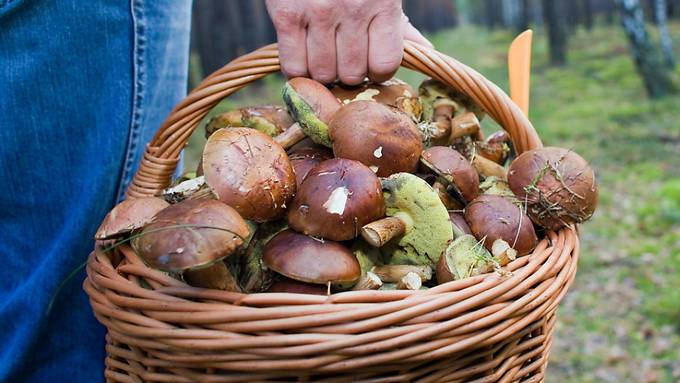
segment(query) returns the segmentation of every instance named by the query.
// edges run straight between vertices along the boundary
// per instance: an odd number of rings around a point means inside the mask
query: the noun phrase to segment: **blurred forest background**
[[[439,50],[473,67],[502,88],[507,89],[506,51],[515,34],[527,28],[534,29],[530,119],[546,144],[571,148],[589,160],[596,170],[600,187],[600,207],[593,219],[582,227],[582,254],[577,278],[559,311],[559,322],[548,371],[550,382],[586,383],[591,382],[680,382],[680,94],[680,70],[675,63],[680,55],[680,0],[404,0],[404,8],[412,23],[427,35]],[[201,0],[195,2],[190,73],[191,88],[205,76],[234,58],[275,40],[275,33],[267,15],[263,0]],[[281,76],[270,76],[219,104],[211,114],[247,104],[280,103]],[[194,168],[204,140],[204,132],[199,126],[186,152],[188,170]],[[397,75],[417,87],[423,76],[402,69]],[[487,118],[484,129],[499,129]]]

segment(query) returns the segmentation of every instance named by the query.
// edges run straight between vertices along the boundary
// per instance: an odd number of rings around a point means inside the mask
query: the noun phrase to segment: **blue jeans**
[[[65,283],[67,275],[82,265],[93,246],[93,234],[107,212],[122,195],[136,168],[145,145],[171,109],[186,94],[191,0],[0,0],[0,224],[0,382],[103,382],[104,330],[95,319],[81,285],[85,275],[82,271]],[[46,308],[53,298],[55,303],[49,313]]]

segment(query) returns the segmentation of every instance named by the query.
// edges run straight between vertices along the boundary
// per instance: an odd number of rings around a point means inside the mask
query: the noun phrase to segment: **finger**
[[[277,34],[280,63],[282,72],[289,77],[296,77],[307,76],[306,25],[303,12],[299,7],[295,7],[271,0],[266,2],[266,4]]]
[[[357,85],[364,81],[368,70],[368,49],[369,43],[367,35],[368,25],[367,23],[348,21],[339,25],[336,35],[337,63],[337,72],[339,80],[343,83],[349,85]]]
[[[369,30],[368,73],[369,78],[374,82],[382,82],[391,78],[399,67],[403,56],[403,33],[401,21],[401,9],[396,10],[398,11],[377,14],[370,23]]]
[[[307,65],[310,76],[314,79],[322,83],[329,83],[334,82],[337,76],[336,65],[336,48],[335,44],[336,38],[335,26],[324,23],[316,23],[312,22],[309,26],[307,32]]]
[[[409,19],[404,19],[404,39],[432,48],[433,48],[433,44],[421,34],[421,32],[416,29],[408,20]]]

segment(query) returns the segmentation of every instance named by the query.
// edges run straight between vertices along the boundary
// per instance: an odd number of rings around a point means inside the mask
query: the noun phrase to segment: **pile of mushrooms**
[[[336,84],[329,87],[307,78],[292,78],[283,88],[283,106],[267,105],[248,107],[216,115],[206,123],[207,140],[197,172],[180,180],[157,196],[123,201],[106,216],[95,237],[101,244],[116,244],[128,241],[144,263],[197,287],[243,292],[326,294],[345,290],[398,289],[418,290],[484,273],[506,273],[502,268],[518,257],[529,255],[546,232],[585,221],[592,216],[598,200],[594,172],[583,159],[571,150],[549,147],[528,151],[516,157],[509,135],[501,130],[484,138],[479,121],[486,115],[470,97],[429,78],[416,90],[397,78],[380,84],[366,83],[352,87]]]

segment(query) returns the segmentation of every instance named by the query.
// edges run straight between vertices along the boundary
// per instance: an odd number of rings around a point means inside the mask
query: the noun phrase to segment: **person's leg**
[[[3,189],[0,195],[0,365],[0,381],[25,382],[103,382],[104,330],[96,322],[81,286],[84,276],[82,272],[65,284],[48,313],[47,306],[69,273],[84,262],[93,245],[92,236],[102,218],[120,196],[133,174],[145,145],[172,107],[185,93],[189,42],[190,1],[110,0],[12,0],[0,2],[0,181]]]

